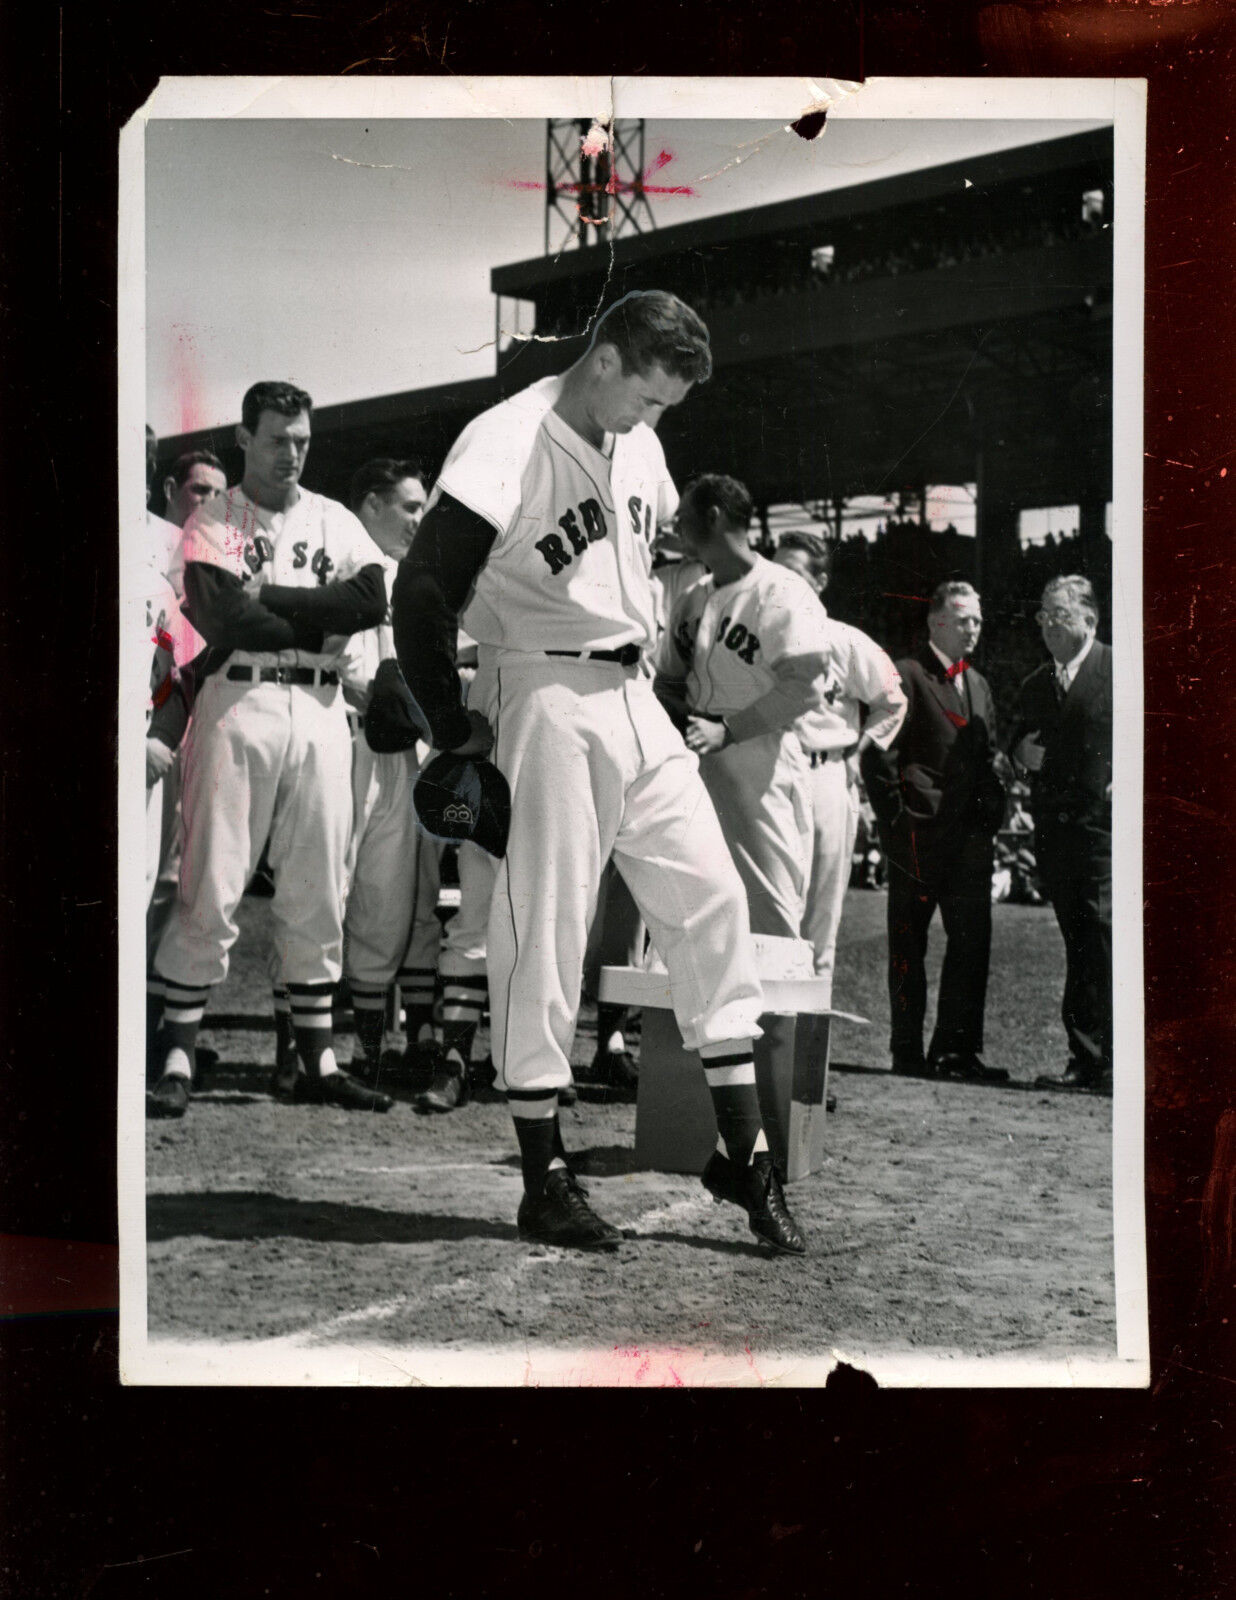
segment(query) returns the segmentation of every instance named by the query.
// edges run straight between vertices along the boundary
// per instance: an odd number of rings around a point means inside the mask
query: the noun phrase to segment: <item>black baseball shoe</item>
[[[183,1117],[187,1112],[191,1096],[191,1081],[187,1075],[164,1072],[153,1086],[146,1092],[146,1113],[148,1117],[166,1119]]]
[[[470,1088],[467,1068],[458,1055],[442,1052],[433,1073],[429,1086],[416,1096],[415,1109],[422,1113],[447,1113],[467,1103],[470,1096]]]
[[[747,1211],[750,1230],[757,1238],[778,1253],[801,1255],[806,1252],[806,1243],[786,1205],[779,1175],[769,1152],[758,1152],[745,1170],[739,1170],[721,1151],[714,1151],[701,1175],[702,1184],[717,1200],[739,1205]]]
[[[408,1045],[403,1059],[402,1078],[409,1090],[415,1095],[423,1093],[431,1087],[437,1074],[441,1071],[447,1055],[443,1045],[435,1039],[427,1038]]]
[[[349,1074],[340,1070],[315,1079],[306,1076],[303,1090],[297,1097],[313,1104],[327,1104],[350,1110],[377,1112],[387,1112],[394,1103],[390,1097],[364,1084]]]
[[[275,1067],[268,1082],[268,1093],[276,1100],[287,1103],[305,1103],[310,1099],[309,1080],[300,1063],[299,1058],[294,1056],[290,1062]]]
[[[469,1082],[473,1093],[494,1091],[496,1080],[496,1068],[491,1055],[487,1056],[483,1061],[470,1063],[468,1070]]]
[[[587,1189],[567,1168],[554,1168],[547,1176],[543,1195],[539,1197],[524,1195],[518,1211],[517,1224],[520,1237],[531,1242],[588,1250],[613,1250],[621,1244],[622,1233],[595,1214],[587,1204]]]
[[[639,1081],[638,1064],[630,1051],[624,1050],[620,1052],[599,1048],[595,1054],[589,1070],[590,1080],[605,1087],[631,1094],[637,1093]]]
[[[935,1058],[933,1064],[937,1075],[942,1078],[966,1082],[995,1084],[1008,1082],[1009,1074],[1006,1069],[987,1067],[976,1053],[941,1053]]]

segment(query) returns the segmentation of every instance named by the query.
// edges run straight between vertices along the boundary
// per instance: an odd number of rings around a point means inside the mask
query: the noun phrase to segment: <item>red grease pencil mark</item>
[[[199,359],[190,325],[183,323],[172,323],[172,329],[175,339],[173,358],[175,387],[180,413],[179,432],[184,433],[194,432],[207,425],[199,372]]]
[[[152,693],[152,707],[157,710],[163,705],[171,693],[173,680],[172,674],[170,672]]]
[[[611,195],[675,195],[696,196],[696,191],[688,185],[665,186],[649,184],[647,179],[675,159],[670,152],[662,150],[649,164],[645,171],[633,180],[621,180],[612,174],[606,184],[570,182],[555,185],[556,192],[581,195],[602,192]],[[507,187],[523,190],[544,191],[546,187],[545,181],[523,180],[507,180]]]
[[[889,598],[902,599],[929,604],[930,602],[930,597],[914,594],[907,594],[889,591],[885,591],[883,598]]]

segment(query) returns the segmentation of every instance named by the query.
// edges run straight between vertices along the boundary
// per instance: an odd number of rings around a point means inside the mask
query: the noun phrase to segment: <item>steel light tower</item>
[[[645,190],[644,119],[616,119],[608,123],[584,119],[550,119],[547,124],[545,254],[556,254],[572,245],[587,248],[655,227],[655,220]]]

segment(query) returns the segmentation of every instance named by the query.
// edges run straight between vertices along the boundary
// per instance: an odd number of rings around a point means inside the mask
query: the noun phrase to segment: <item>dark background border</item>
[[[751,1596],[812,1594],[1220,1595],[1236,1569],[1230,1433],[1236,1120],[1233,1061],[1231,778],[1236,565],[1232,553],[1236,66],[1232,8],[1220,0],[1023,0],[1022,5],[849,3],[576,7],[559,0],[192,4],[8,8],[0,17],[0,207],[4,239],[0,323],[5,571],[0,692],[0,969],[6,985],[0,1148],[4,1274],[1,1594],[19,1596],[554,1593]],[[116,1385],[115,1244],[115,190],[117,132],[163,73],[561,73],[620,72],[1148,76],[1145,560],[1148,1183],[1153,1380],[1150,1392],[879,1392],[859,1374],[840,1372],[821,1394],[123,1391]]]

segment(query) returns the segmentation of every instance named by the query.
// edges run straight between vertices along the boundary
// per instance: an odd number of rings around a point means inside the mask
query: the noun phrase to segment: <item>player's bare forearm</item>
[[[382,567],[374,562],[350,578],[337,580],[317,587],[266,584],[261,591],[261,603],[269,611],[320,630],[324,634],[350,635],[377,626],[384,620],[386,608],[385,580]]]

